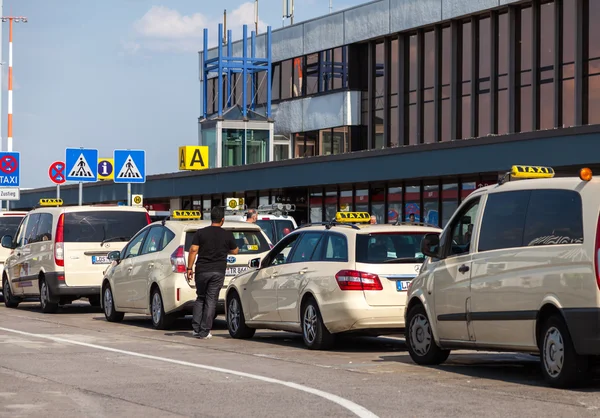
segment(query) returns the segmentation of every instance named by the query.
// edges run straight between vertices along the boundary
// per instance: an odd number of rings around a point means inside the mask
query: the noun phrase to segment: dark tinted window
[[[258,226],[260,226],[269,238],[272,243],[274,244],[281,240],[285,236],[294,230],[294,226],[291,220],[260,220],[260,219],[256,222]]]
[[[35,231],[40,218],[40,214],[36,213],[29,216],[29,220],[28,220],[25,232],[25,245],[26,245],[32,242],[32,241],[35,242]]]
[[[531,191],[516,191],[512,192],[494,193],[489,195],[485,207],[480,234],[478,251],[486,251],[498,249],[518,247],[522,246],[526,213]]]
[[[41,213],[39,219],[37,228],[35,232],[35,238],[30,241],[30,243],[34,242],[47,241],[52,239],[52,230],[53,218],[51,214],[45,213]]]
[[[357,235],[356,248],[356,261],[360,263],[382,263],[386,262],[399,263],[416,263],[423,262],[424,258],[420,250],[421,241],[425,234],[421,233],[413,234],[397,232],[399,233],[384,233],[362,234]]]
[[[327,242],[325,248],[324,261],[334,261],[338,262],[343,261],[348,261],[348,246],[346,237],[342,235],[330,233],[327,238]]]
[[[147,254],[159,251],[161,248],[161,241],[163,234],[163,227],[159,226],[156,226],[151,228],[143,245],[142,254]]]
[[[583,237],[582,204],[579,193],[569,190],[534,190],[531,194],[526,220],[523,242],[524,246],[548,245],[582,243]]]
[[[126,242],[141,229],[148,225],[148,221],[145,212],[111,211],[92,211],[88,212],[74,212],[66,213],[64,219],[64,242],[101,242],[105,240],[119,241]]]
[[[292,262],[299,262],[310,261],[317,246],[323,235],[323,232],[308,232],[303,234],[297,246],[294,251],[292,258]]]
[[[256,254],[268,251],[270,250],[269,244],[261,232],[256,230],[232,230],[235,241],[239,249],[239,254]],[[185,251],[189,251],[195,231],[187,231],[186,236]]]
[[[162,242],[161,246],[161,250],[165,248],[175,237],[175,235],[172,231],[167,228],[164,228]]]
[[[5,235],[9,235],[15,238],[18,227],[24,217],[22,216],[0,216],[0,237]]]

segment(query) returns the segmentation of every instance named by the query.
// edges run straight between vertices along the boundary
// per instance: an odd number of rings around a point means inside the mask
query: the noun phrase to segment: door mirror
[[[248,266],[251,268],[257,268],[257,270],[260,266],[260,262],[261,260],[260,258],[256,258],[249,261]]]
[[[13,237],[9,235],[3,235],[1,239],[1,244],[3,248],[12,249],[14,249],[13,244]]]
[[[121,258],[121,255],[120,251],[113,251],[108,254],[108,259],[111,261],[115,261],[119,262]]]
[[[438,258],[439,247],[440,241],[440,235],[436,233],[429,233],[424,236],[421,242],[421,252],[425,255],[431,257]]]

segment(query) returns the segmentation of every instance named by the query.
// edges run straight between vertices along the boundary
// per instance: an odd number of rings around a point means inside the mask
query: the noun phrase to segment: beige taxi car
[[[14,234],[5,234],[1,240],[2,247],[8,249],[10,254],[6,260],[2,278],[5,305],[10,308],[15,308],[24,300],[39,299],[43,313],[55,313],[60,305],[65,305],[83,297],[87,298],[92,306],[100,306],[100,287],[103,272],[109,263],[108,254],[112,250],[121,249],[130,238],[142,228],[151,222],[146,209],[126,206],[108,205],[74,206],[62,207],[63,202],[59,199],[41,199],[38,207],[27,214]]]
[[[352,332],[379,335],[398,332],[404,328],[403,313],[408,285],[417,274],[423,261],[420,246],[422,237],[429,233],[439,233],[441,229],[423,224],[369,225],[370,214],[358,212],[341,212],[336,215],[336,221],[305,225],[286,236],[265,256],[251,260],[252,270],[237,276],[230,282],[226,296],[227,322],[230,335],[234,338],[251,338],[257,329],[273,329],[302,333],[305,344],[309,349],[326,349],[332,347],[336,334]]]
[[[105,273],[102,288],[102,305],[106,319],[110,322],[122,321],[125,313],[143,314],[151,316],[153,327],[157,329],[168,329],[176,318],[191,313],[196,296],[195,281],[186,279],[187,260],[193,237],[197,230],[210,225],[210,221],[200,220],[202,214],[198,211],[175,210],[169,219],[153,223],[137,233],[121,251],[110,252],[109,257],[112,263]],[[270,242],[260,227],[246,222],[226,221],[222,227],[232,231],[239,249],[239,254],[228,256],[225,283],[220,293],[217,313],[224,312],[225,291],[232,277],[249,269],[249,261],[254,258],[263,256],[270,250]]]
[[[5,210],[0,212],[0,237],[6,235],[15,236],[17,229],[24,218],[27,214],[27,212],[21,211],[9,211]],[[4,268],[4,264],[6,259],[10,254],[11,250],[0,246],[0,276],[2,273]],[[0,286],[0,293],[3,299],[3,290]]]
[[[419,275],[410,286],[406,311],[406,339],[409,353],[416,363],[426,365],[440,364],[446,360],[453,349],[525,352],[541,356],[541,372],[550,386],[567,387],[585,382],[600,354],[600,178],[592,178],[591,169],[582,169],[579,177],[554,178],[554,170],[549,167],[514,166],[498,184],[478,189],[468,196],[455,213],[441,235],[433,234],[423,238],[422,252],[428,256]]]

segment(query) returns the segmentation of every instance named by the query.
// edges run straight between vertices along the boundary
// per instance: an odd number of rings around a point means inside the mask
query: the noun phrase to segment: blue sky
[[[203,27],[209,27],[211,39],[216,39],[216,26],[222,19],[223,9],[228,11],[228,28],[233,29],[236,40],[241,38],[242,23],[253,24],[253,1],[233,0],[210,1],[203,0],[4,0],[3,15],[27,16],[28,23],[14,23],[13,66],[14,75],[13,122],[14,150],[21,152],[21,187],[41,187],[53,185],[48,178],[48,167],[53,161],[64,160],[64,148],[69,147],[98,148],[102,157],[110,157],[114,148],[146,149],[147,155],[147,169],[149,174],[177,171],[177,146],[197,144],[200,95],[197,51],[201,48]],[[326,0],[295,0],[295,23],[328,13],[330,3]],[[8,60],[8,22],[3,26],[2,116],[1,137],[6,151],[7,74]],[[281,27],[282,0],[259,0],[259,16],[262,26]],[[333,0],[334,11],[366,2],[361,0]]]

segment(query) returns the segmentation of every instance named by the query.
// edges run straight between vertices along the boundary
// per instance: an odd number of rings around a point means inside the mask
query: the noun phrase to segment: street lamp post
[[[8,72],[8,102],[7,131],[7,152],[13,152],[12,122],[13,106],[12,107],[13,90],[12,92],[13,84],[13,73],[12,69],[13,63],[13,22],[18,23],[27,23],[27,18],[22,16],[2,16],[1,18],[2,22],[9,21],[9,57],[8,61],[9,65]],[[10,201],[7,201],[7,211],[10,207]]]

